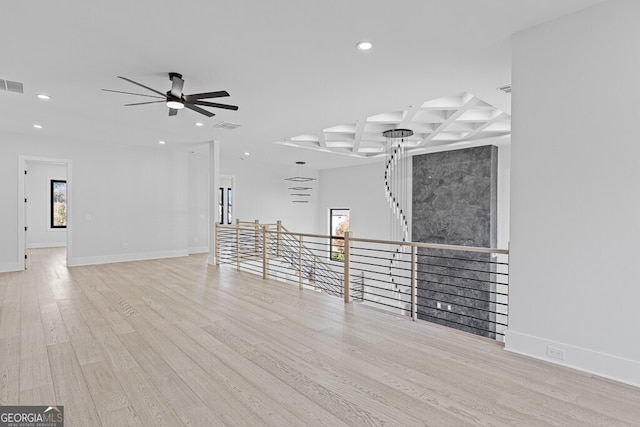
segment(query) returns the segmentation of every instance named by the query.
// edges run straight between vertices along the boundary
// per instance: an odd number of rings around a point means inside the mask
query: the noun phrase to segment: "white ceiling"
[[[0,78],[24,83],[24,94],[0,91],[0,140],[10,140],[12,135],[33,134],[51,141],[82,141],[86,143],[156,145],[158,140],[167,140],[167,146],[192,147],[214,139],[222,141],[222,156],[240,156],[249,151],[251,160],[289,163],[304,159],[310,167],[318,169],[351,165],[365,159],[274,144],[300,135],[314,134],[341,123],[350,123],[382,112],[407,110],[424,101],[467,92],[509,114],[511,98],[495,88],[510,83],[510,35],[521,30],[595,4],[602,0],[410,0],[389,2],[357,0],[203,1],[130,0],[92,1],[13,1],[3,4],[0,20]],[[145,98],[102,92],[102,88],[141,93],[145,91],[115,77],[124,76],[164,92],[171,88],[167,72],[183,73],[186,93],[226,90],[232,95],[215,101],[238,105],[239,111],[214,110],[217,115],[209,119],[186,109],[173,118],[162,103],[124,108],[125,103],[140,102]],[[373,50],[360,53],[354,45],[364,39],[374,42]],[[213,128],[222,120],[243,125],[233,130]],[[37,92],[52,95],[50,102],[36,99]],[[44,129],[32,129],[32,123],[42,123]],[[193,126],[196,121],[204,122],[204,127]]]

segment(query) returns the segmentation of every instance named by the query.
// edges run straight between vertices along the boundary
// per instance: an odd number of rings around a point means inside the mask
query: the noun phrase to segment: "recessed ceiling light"
[[[33,124],[33,128],[40,129],[44,128],[43,127],[42,125],[38,124]]]
[[[158,144],[162,145],[166,144],[166,142],[162,140],[161,140],[157,142],[159,143]]]
[[[251,154],[249,152],[245,152],[244,154],[245,156],[249,156]]]
[[[204,126],[205,125],[201,122],[197,122],[196,121],[195,126],[200,127]]]
[[[361,41],[356,44],[356,48],[359,50],[364,51],[370,50],[373,46],[373,45],[371,42],[367,41]]]
[[[36,96],[40,99],[45,100],[49,100],[52,98],[48,95],[44,94],[39,94]]]

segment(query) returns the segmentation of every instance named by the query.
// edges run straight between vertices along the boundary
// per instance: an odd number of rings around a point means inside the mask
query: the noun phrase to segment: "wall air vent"
[[[16,93],[23,93],[23,83],[13,81],[5,80],[0,79],[0,90],[4,90]]]
[[[213,126],[213,128],[228,130],[233,130],[241,126],[243,126],[239,124],[225,121],[222,121]]]
[[[507,85],[496,88],[506,93],[509,94],[512,92],[512,86],[510,85]]]

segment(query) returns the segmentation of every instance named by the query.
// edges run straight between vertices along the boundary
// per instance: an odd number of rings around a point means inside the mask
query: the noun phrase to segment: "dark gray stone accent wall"
[[[484,146],[473,148],[421,155],[413,157],[412,241],[419,242],[485,247],[496,247],[497,177],[497,146]],[[489,254],[458,253],[451,251],[420,249],[418,253],[418,318],[495,339],[493,293],[492,278]],[[439,301],[442,308],[436,308]]]

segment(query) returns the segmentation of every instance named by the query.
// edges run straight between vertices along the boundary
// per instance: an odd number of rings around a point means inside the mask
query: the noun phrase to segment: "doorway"
[[[60,247],[66,247],[66,263],[68,267],[71,254],[71,227],[72,197],[71,160],[40,157],[19,156],[18,181],[19,185],[18,192],[18,226],[19,233],[17,253],[19,261],[24,259],[23,269],[27,268],[28,262],[27,249],[33,249]]]

